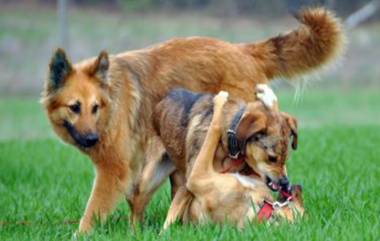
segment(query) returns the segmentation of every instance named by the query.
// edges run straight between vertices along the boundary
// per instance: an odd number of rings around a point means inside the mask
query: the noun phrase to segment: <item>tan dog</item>
[[[283,117],[277,110],[275,102],[271,111],[259,101],[248,104],[236,127],[236,134],[238,141],[244,143],[246,150],[245,159],[248,165],[240,167],[240,173],[221,173],[220,166],[215,164],[220,162],[229,157],[223,150],[230,149],[230,141],[226,146],[224,139],[226,128],[225,118],[231,120],[232,115],[232,124],[226,125],[233,128],[235,119],[238,114],[230,111],[235,104],[227,103],[223,112],[223,106],[227,100],[227,93],[223,92],[214,97],[213,102],[211,96],[198,97],[187,117],[183,107],[188,108],[190,95],[180,91],[174,91],[158,105],[160,119],[158,125],[166,148],[175,163],[179,172],[187,172],[184,183],[176,192],[165,222],[164,229],[177,219],[186,222],[197,223],[208,220],[215,222],[221,222],[228,221],[242,227],[246,220],[253,221],[264,201],[273,202],[268,184],[268,177],[274,182],[285,179],[285,161],[287,154],[287,142],[293,132],[295,123],[286,113]],[[273,215],[292,221],[294,217],[293,212],[287,204],[273,211]],[[302,215],[304,210],[300,190],[293,190],[293,208]],[[175,127],[168,130],[165,123],[170,123]],[[253,169],[249,176],[244,174],[249,168]],[[189,124],[185,131],[180,128],[185,124]],[[183,121],[184,117],[188,119],[187,123]],[[196,143],[203,143],[200,148]],[[209,111],[210,104],[213,110]],[[186,154],[176,155],[181,152]],[[170,141],[165,142],[167,137]]]
[[[312,71],[334,60],[341,52],[344,37],[337,19],[330,13],[322,9],[311,9],[300,12],[297,17],[302,24],[297,30],[258,43],[233,44],[214,39],[198,37],[172,40],[143,50],[124,53],[109,57],[104,51],[96,58],[86,60],[74,65],[70,63],[63,50],[58,50],[53,54],[42,98],[42,102],[55,132],[66,142],[72,144],[90,157],[95,167],[96,175],[92,191],[79,227],[80,232],[89,231],[95,214],[103,221],[122,195],[126,195],[132,210],[132,221],[140,220],[145,206],[149,198],[144,198],[156,187],[147,185],[150,180],[145,178],[155,168],[157,156],[164,151],[152,126],[153,108],[168,92],[176,87],[182,87],[193,91],[215,93],[221,90],[227,90],[232,97],[253,102],[254,96],[250,93],[257,83],[265,83],[276,77],[292,77]]]

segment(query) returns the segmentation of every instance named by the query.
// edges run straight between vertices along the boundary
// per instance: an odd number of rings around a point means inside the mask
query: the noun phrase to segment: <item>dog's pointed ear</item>
[[[66,55],[64,50],[60,48],[56,49],[51,58],[49,66],[48,80],[47,85],[49,91],[53,91],[58,89],[63,86],[64,82],[67,77],[73,70],[72,65],[68,59]]]
[[[102,84],[108,84],[108,77],[107,77],[109,66],[109,57],[107,52],[103,50],[100,53],[93,64],[93,65],[90,71],[91,72],[90,74],[96,77],[101,83]]]
[[[238,140],[244,143],[251,137],[256,134],[264,130],[265,130],[267,120],[265,115],[259,111],[255,111],[251,112],[247,112],[242,116],[241,120],[240,120],[236,130],[236,136]]]
[[[289,127],[291,131],[292,142],[291,145],[294,151],[295,149],[296,151],[298,144],[298,124],[296,119],[287,113],[283,112],[282,115],[283,115],[285,119],[287,124]]]

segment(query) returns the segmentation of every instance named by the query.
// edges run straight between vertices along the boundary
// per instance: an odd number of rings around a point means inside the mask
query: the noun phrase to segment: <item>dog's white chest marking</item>
[[[244,176],[238,173],[233,173],[230,175],[232,175],[238,180],[241,185],[247,188],[255,188],[257,187],[257,183],[256,180],[253,179],[246,176]]]
[[[263,102],[263,104],[269,108],[272,108],[278,100],[277,97],[273,91],[268,85],[264,84],[258,84],[256,88],[257,91],[256,95],[259,100]]]

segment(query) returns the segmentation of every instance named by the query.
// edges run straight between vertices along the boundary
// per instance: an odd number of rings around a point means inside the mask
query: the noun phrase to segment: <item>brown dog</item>
[[[229,167],[228,172],[237,171],[236,168],[244,168],[241,162],[239,166],[239,160],[243,157],[253,171],[259,175],[263,181],[279,182],[286,179],[285,161],[288,154],[288,141],[291,137],[293,150],[297,147],[297,124],[296,119],[285,113],[279,113],[276,100],[272,98],[275,103],[272,108],[268,108],[263,102],[263,100],[245,103],[232,100],[226,103],[224,110],[222,125],[223,133],[214,158],[214,165],[217,171],[222,171]],[[181,89],[170,91],[167,97],[157,104],[154,116],[154,125],[169,155],[184,183],[190,169],[199,152],[211,120],[213,109],[212,94],[197,94]],[[271,93],[268,87],[265,94],[260,98],[264,99]],[[238,159],[233,167],[230,159]]]
[[[182,90],[173,90],[157,107],[157,113],[155,123],[169,155],[177,168],[177,174],[183,180],[181,184],[176,183],[178,190],[175,194],[164,227],[165,228],[178,218],[183,221],[198,223],[207,219],[216,222],[229,221],[242,227],[246,220],[252,220],[256,215],[257,211],[264,201],[273,201],[269,184],[281,187],[285,190],[289,190],[285,169],[288,147],[288,140],[293,139],[292,146],[296,149],[297,137],[296,120],[287,114],[279,112],[275,101],[266,101],[273,102],[273,108],[263,104],[269,93],[262,93],[263,101],[255,101],[245,105],[232,102],[227,102],[223,111],[222,108],[227,99],[227,93],[223,92],[214,97],[210,95],[198,95]],[[275,210],[274,215],[293,220],[293,213],[287,204],[283,207]],[[292,205],[302,216],[303,212],[302,201],[299,190]],[[231,164],[231,160],[243,159],[242,163],[233,169],[222,167],[227,163]]]
[[[181,87],[194,91],[216,93],[220,90],[227,90],[232,97],[250,101],[255,100],[251,92],[257,83],[265,83],[276,77],[294,77],[316,69],[334,60],[341,52],[344,37],[337,19],[330,13],[322,9],[311,9],[300,12],[297,17],[302,24],[297,30],[257,43],[233,44],[214,39],[198,37],[172,40],[143,50],[124,53],[109,57],[104,51],[96,58],[86,60],[74,65],[70,63],[63,50],[58,50],[53,54],[42,98],[42,102],[55,132],[65,141],[75,146],[91,158],[96,170],[96,175],[92,191],[79,227],[79,232],[87,232],[90,228],[95,214],[103,221],[122,195],[126,195],[132,210],[132,221],[140,219],[148,199],[143,198],[155,187],[143,189],[139,187],[148,187],[145,173],[155,169],[154,164],[150,165],[150,159],[155,160],[163,150],[152,126],[152,117],[155,104],[173,88]]]

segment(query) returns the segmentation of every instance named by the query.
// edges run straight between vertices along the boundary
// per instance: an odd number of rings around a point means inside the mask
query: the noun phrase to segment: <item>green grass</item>
[[[146,212],[146,220],[142,228],[133,233],[128,222],[129,209],[123,200],[104,225],[98,225],[90,236],[79,238],[85,240],[245,240],[251,239],[258,240],[377,240],[380,236],[380,225],[378,216],[380,209],[378,198],[380,187],[379,147],[380,139],[380,112],[378,105],[380,98],[375,91],[362,91],[343,93],[328,91],[324,93],[307,91],[302,100],[296,104],[292,100],[292,94],[282,93],[280,97],[282,108],[297,116],[301,124],[299,146],[299,150],[293,152],[288,164],[288,172],[293,183],[302,183],[307,214],[305,218],[293,224],[282,223],[278,226],[252,225],[241,231],[232,227],[208,224],[200,227],[176,225],[159,237],[159,232],[169,205],[169,188],[166,184],[155,195]],[[0,240],[65,240],[70,239],[85,206],[91,187],[94,174],[90,161],[75,149],[51,137],[51,131],[41,109],[35,100],[0,99],[0,106],[0,216]]]

